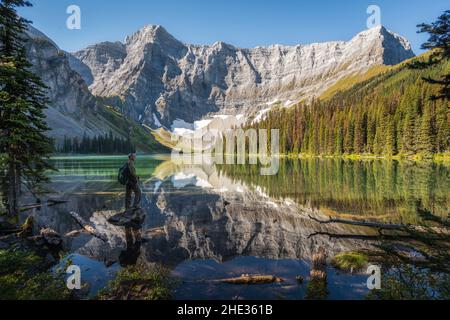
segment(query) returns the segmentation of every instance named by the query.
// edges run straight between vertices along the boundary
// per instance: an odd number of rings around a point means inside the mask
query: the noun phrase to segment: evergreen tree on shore
[[[46,160],[47,155],[52,151],[52,142],[45,134],[50,129],[46,126],[44,111],[48,103],[45,86],[39,78],[30,71],[31,64],[27,61],[23,35],[27,28],[27,21],[19,16],[16,11],[18,7],[29,7],[32,3],[22,0],[2,0],[0,4],[0,128],[0,152],[1,156],[0,167],[0,177],[2,201],[6,208],[9,215],[13,216],[18,214],[20,197],[24,186],[31,192],[38,192],[37,187],[48,178],[43,174],[50,167]]]
[[[281,152],[287,154],[296,154],[300,153],[320,155],[367,154],[390,156],[411,156],[419,154],[427,158],[436,153],[450,152],[450,111],[447,99],[429,99],[430,96],[437,93],[439,89],[431,83],[422,81],[423,77],[435,77],[445,70],[450,69],[450,60],[443,60],[438,63],[423,69],[412,69],[405,65],[397,66],[383,73],[358,84],[351,88],[337,93],[329,99],[301,103],[290,109],[275,109],[268,113],[267,117],[257,124],[259,129],[280,128],[280,140]],[[428,59],[426,55],[415,60],[419,61]]]
[[[419,33],[429,33],[429,39],[422,45],[422,49],[429,50],[434,50],[427,63],[414,64],[415,67],[424,67],[438,63],[442,60],[446,60],[450,59],[450,10],[446,10],[436,21],[430,24],[423,23],[418,25]],[[431,96],[434,100],[443,99],[450,100],[450,73],[447,69],[447,72],[439,78],[425,77],[423,79],[430,84],[437,85],[441,88],[438,94]]]
[[[107,134],[91,137],[85,134],[80,142],[78,138],[71,138],[65,137],[62,145],[56,148],[57,152],[68,154],[68,153],[77,154],[127,154],[131,152],[135,152],[136,148],[129,138],[127,139],[120,138],[113,135],[112,130]]]

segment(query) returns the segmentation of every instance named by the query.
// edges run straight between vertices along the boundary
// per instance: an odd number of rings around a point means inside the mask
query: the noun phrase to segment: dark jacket
[[[136,173],[135,164],[134,166],[134,161],[129,160],[128,163],[129,173],[129,177],[128,184],[137,184],[139,179]]]

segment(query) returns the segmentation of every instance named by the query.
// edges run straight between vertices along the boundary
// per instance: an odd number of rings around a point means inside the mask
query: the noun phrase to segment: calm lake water
[[[137,171],[142,183],[144,220],[141,231],[144,241],[138,246],[128,241],[123,228],[112,226],[106,220],[111,215],[110,210],[124,210],[124,188],[117,183],[117,170],[127,159],[123,157],[83,157],[55,158],[51,161],[59,171],[50,173],[52,179],[53,197],[70,200],[67,204],[44,208],[34,213],[40,226],[50,226],[62,234],[79,228],[68,213],[74,210],[92,223],[106,237],[105,241],[83,234],[67,242],[73,262],[81,266],[83,281],[89,282],[92,294],[103,287],[120,268],[137,262],[158,263],[167,266],[180,281],[173,294],[176,299],[305,299],[313,252],[322,247],[330,260],[338,252],[362,249],[372,246],[373,242],[347,237],[334,237],[329,235],[371,234],[366,228],[333,224],[325,225],[313,220],[311,216],[325,220],[328,216],[407,224],[419,224],[423,222],[420,212],[426,211],[443,218],[448,217],[450,200],[450,167],[437,164],[422,164],[380,160],[366,161],[348,161],[333,159],[281,160],[279,173],[274,176],[260,176],[258,167],[233,165],[199,166],[174,164],[167,155],[139,156],[137,163]],[[329,299],[363,299],[368,292],[366,285],[367,276],[363,274],[343,274],[329,266],[327,272]],[[283,283],[244,286],[223,284],[214,280],[240,276],[242,274],[272,274],[286,279]],[[305,278],[303,285],[296,282],[298,274]]]

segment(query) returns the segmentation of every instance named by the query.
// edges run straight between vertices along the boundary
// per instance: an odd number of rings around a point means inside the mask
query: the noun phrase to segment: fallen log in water
[[[64,236],[64,237],[69,238],[73,238],[77,237],[82,234],[88,232],[84,229],[80,229],[82,230],[73,230],[69,232],[67,232]]]
[[[237,284],[241,285],[246,284],[261,284],[280,283],[286,281],[282,278],[271,275],[252,275],[244,274],[239,277],[231,278],[216,280],[213,282],[218,282],[232,284]]]
[[[348,220],[349,219],[331,218],[331,217],[327,220],[321,220],[316,218],[309,215],[309,218],[319,223],[324,224],[336,223],[343,224],[358,226],[360,226],[371,227],[380,229],[399,230],[404,230],[411,227],[412,226],[397,224],[387,224],[375,222],[364,221]]]
[[[46,206],[50,207],[70,202],[66,200],[59,200],[49,199],[48,198],[47,203],[40,203],[25,205],[19,208],[19,212],[25,212],[34,209],[38,209],[43,207]],[[0,214],[7,214],[7,212],[0,212]]]
[[[47,202],[50,205],[48,206],[52,206],[60,204],[64,204],[69,202],[68,200],[64,200],[52,199],[48,199]]]
[[[151,238],[157,238],[155,237],[165,236],[166,234],[166,232],[163,227],[158,227],[160,228],[155,228],[146,230],[144,231],[145,235]]]
[[[445,236],[449,234],[449,229],[445,227],[426,227],[413,225],[393,224],[388,224],[376,222],[351,220],[338,218],[331,218],[331,217],[327,220],[321,220],[316,218],[309,215],[309,218],[321,224],[329,224],[334,223],[365,227],[368,227],[377,229],[379,233],[379,236],[382,236],[386,238],[390,236],[383,235],[382,230],[391,230],[403,232],[409,234],[412,232],[420,232],[425,233],[429,230],[437,234]],[[321,233],[316,233],[312,235],[320,234]],[[378,236],[373,236],[374,239]],[[399,235],[394,237],[400,237]],[[341,235],[340,237],[345,237]]]
[[[96,237],[106,242],[108,242],[107,241],[106,237],[101,234],[93,225],[88,222],[77,213],[75,212],[70,212],[71,217],[86,231],[95,237]]]

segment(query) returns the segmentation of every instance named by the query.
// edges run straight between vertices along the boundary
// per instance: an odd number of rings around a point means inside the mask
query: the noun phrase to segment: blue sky
[[[347,40],[366,28],[367,15],[366,10],[369,5],[376,4],[381,8],[381,23],[390,29],[406,37],[411,43],[415,53],[421,53],[420,45],[427,37],[416,33],[418,23],[434,21],[443,11],[450,8],[448,0],[343,0],[339,1],[323,0],[302,1],[298,0],[168,0],[161,1],[149,0],[30,0],[36,6],[19,10],[23,16],[33,21],[35,26],[49,36],[64,50],[74,51],[101,41],[120,41],[146,24],[159,24],[164,26],[170,33],[183,42],[198,44],[210,44],[220,40],[241,47],[247,48],[278,43],[288,45],[336,40]],[[81,30],[70,30],[66,28],[66,8],[73,3],[81,8]]]

